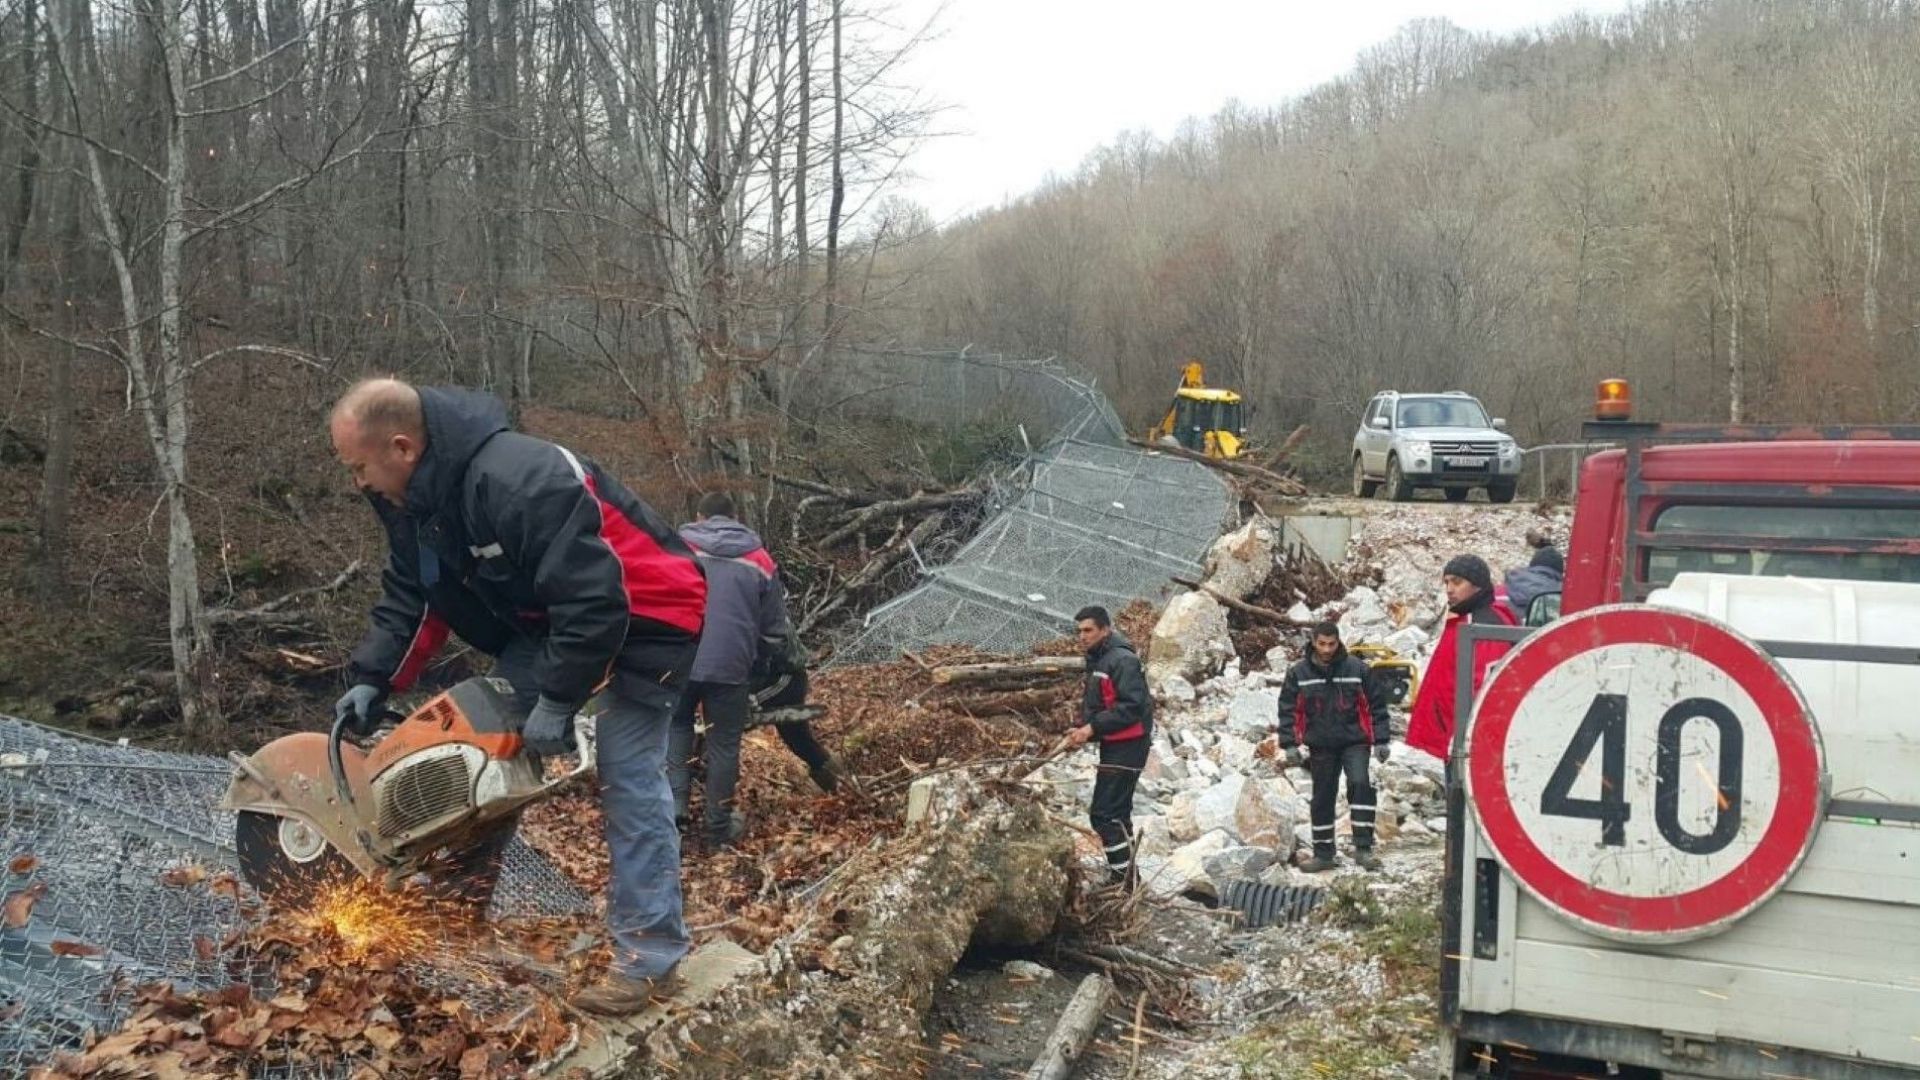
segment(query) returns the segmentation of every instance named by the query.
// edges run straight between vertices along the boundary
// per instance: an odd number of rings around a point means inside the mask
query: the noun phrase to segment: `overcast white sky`
[[[1547,23],[1574,11],[1612,13],[1628,7],[1624,0],[993,0],[946,0],[938,37],[924,44],[900,79],[950,107],[935,127],[958,133],[928,141],[909,163],[916,175],[900,192],[928,207],[939,221],[1000,203],[1035,187],[1049,172],[1068,174],[1093,149],[1125,131],[1145,128],[1164,138],[1187,116],[1209,116],[1232,98],[1254,107],[1275,104],[1349,70],[1359,52],[1414,18],[1441,16],[1471,31],[1504,32]],[[895,21],[917,27],[942,6],[943,0],[896,0]]]

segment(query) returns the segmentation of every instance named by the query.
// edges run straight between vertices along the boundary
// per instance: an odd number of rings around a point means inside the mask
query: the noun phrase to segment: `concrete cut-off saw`
[[[525,717],[505,680],[476,677],[464,680],[404,716],[389,709],[384,719],[394,726],[365,748],[348,739],[345,719],[335,721],[329,733],[301,732],[279,737],[250,755],[229,754],[235,772],[220,807],[237,813],[235,843],[241,875],[272,904],[299,904],[323,884],[356,874],[393,887],[421,876],[446,897],[484,910],[492,895],[502,856],[524,806],[563,790],[595,767],[594,717],[583,715],[575,723],[579,762],[551,779],[540,756],[527,749],[520,733]]]
[[[546,762],[527,748],[520,734],[526,716],[505,680],[475,676],[457,684],[405,715],[389,709],[383,718],[394,726],[364,747],[349,739],[344,718],[327,733],[299,732],[276,739],[249,755],[230,753],[234,774],[220,807],[237,813],[235,843],[241,876],[273,905],[296,906],[327,884],[356,875],[393,887],[409,882],[425,886],[435,895],[481,913],[491,900],[506,847],[526,806],[566,789],[596,768],[596,717],[585,712],[575,721],[578,761],[550,777]],[[826,711],[816,705],[756,710],[749,724],[808,722]]]

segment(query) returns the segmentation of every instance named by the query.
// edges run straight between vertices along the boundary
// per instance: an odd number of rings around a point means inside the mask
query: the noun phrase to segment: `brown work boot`
[[[1381,862],[1373,852],[1371,848],[1357,848],[1354,853],[1354,861],[1358,866],[1367,871],[1378,871],[1381,867]]]
[[[609,970],[599,981],[574,994],[570,1002],[580,1010],[602,1016],[626,1016],[642,1011],[656,1000],[669,997],[679,989],[680,981],[673,971],[654,978],[636,978]]]
[[[1330,855],[1317,855],[1301,867],[1304,872],[1312,874],[1326,873],[1333,870],[1337,867],[1336,859]]]
[[[829,759],[818,768],[809,769],[809,778],[823,793],[831,795],[837,792],[842,774],[842,770],[836,760]]]

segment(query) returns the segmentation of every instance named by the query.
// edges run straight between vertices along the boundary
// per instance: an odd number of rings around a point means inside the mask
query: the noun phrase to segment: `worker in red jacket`
[[[1406,740],[1408,745],[1447,761],[1451,750],[1456,724],[1457,661],[1458,635],[1463,623],[1514,626],[1520,621],[1510,606],[1495,594],[1490,566],[1478,555],[1464,554],[1453,557],[1443,568],[1442,581],[1450,607],[1439,643],[1425,672],[1411,712]],[[1510,642],[1480,641],[1474,645],[1472,692],[1477,693],[1489,668],[1513,647]]]

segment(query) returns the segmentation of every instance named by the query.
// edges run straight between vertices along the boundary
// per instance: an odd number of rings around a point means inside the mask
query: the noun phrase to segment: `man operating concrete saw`
[[[630,1014],[671,989],[673,970],[691,948],[684,920],[673,803],[663,770],[669,719],[694,656],[705,608],[705,578],[688,548],[650,507],[592,461],[555,444],[513,432],[504,405],[491,395],[377,379],[356,384],[336,404],[329,424],[333,447],[387,530],[390,554],[369,630],[350,658],[351,687],[335,708],[362,737],[376,728],[387,696],[410,686],[450,632],[497,659],[494,674],[509,681],[528,714],[521,734],[528,748],[546,757],[574,750],[574,715],[605,682],[596,733],[599,779],[612,865],[606,914],[616,959],[606,978],[575,996],[579,1008],[605,1014]]]

